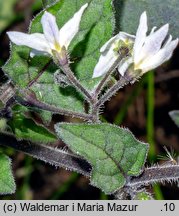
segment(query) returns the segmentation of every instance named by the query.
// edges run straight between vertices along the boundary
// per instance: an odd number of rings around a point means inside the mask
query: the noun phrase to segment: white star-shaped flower
[[[122,32],[118,32],[120,33],[110,39],[104,46],[100,49],[101,55],[97,64],[94,70],[93,77],[94,78],[99,77],[103,75],[109,71],[112,66],[117,60],[119,57],[119,48],[125,46],[127,47],[133,45],[135,38],[135,36],[127,34],[128,33]]]
[[[119,73],[123,76],[130,65],[133,64],[134,66],[134,70],[140,70],[142,75],[143,74],[151,70],[156,68],[171,58],[174,50],[178,44],[178,38],[172,41],[172,37],[171,34],[167,40],[166,39],[169,29],[169,25],[167,24],[163,26],[155,32],[156,27],[154,27],[149,35],[147,36],[148,27],[147,22],[147,17],[146,12],[143,12],[140,18],[139,26],[137,31],[136,36],[129,35],[125,33],[121,32],[117,35],[108,41],[101,50],[101,55],[99,61],[95,67],[93,77],[98,77],[108,72],[110,68],[118,58],[119,54],[116,50],[118,49],[119,40],[123,40],[127,48],[129,42],[134,43],[133,50],[131,54],[131,57],[124,59],[120,62],[118,67]],[[127,37],[120,37],[124,35]]]
[[[44,13],[41,19],[41,23],[43,28],[43,34],[39,33],[27,34],[19,32],[7,32],[8,35],[11,41],[17,45],[26,46],[27,46],[33,49],[31,53],[32,57],[37,54],[43,54],[41,55],[47,54],[53,56],[54,51],[59,54],[60,57],[61,53],[63,56],[64,49],[67,50],[70,43],[79,30],[79,29],[81,18],[85,9],[87,8],[88,4],[86,4],[81,7],[79,11],[75,13],[73,17],[60,29],[59,29],[57,25],[55,16],[48,12]]]

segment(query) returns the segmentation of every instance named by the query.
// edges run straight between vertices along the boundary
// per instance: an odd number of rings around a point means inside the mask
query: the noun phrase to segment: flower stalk
[[[78,118],[82,119],[86,121],[90,121],[92,120],[92,116],[88,114],[75,112],[74,111],[70,111],[63,109],[58,108],[54,106],[44,103],[38,100],[29,93],[31,92],[21,90],[20,93],[21,93],[21,97],[17,96],[15,97],[16,101],[22,105],[27,106],[28,106],[44,110],[49,111],[53,113],[59,114],[62,115],[69,116],[74,118]]]
[[[64,73],[67,77],[71,84],[73,84],[73,85],[78,91],[84,95],[87,101],[91,104],[93,103],[93,98],[91,94],[89,93],[87,89],[83,87],[79,81],[75,76],[73,72],[71,70],[69,66],[69,64],[64,64],[66,65],[61,66],[61,68]]]

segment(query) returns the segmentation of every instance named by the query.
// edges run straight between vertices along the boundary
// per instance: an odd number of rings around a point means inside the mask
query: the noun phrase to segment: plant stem
[[[86,88],[84,88],[74,75],[70,68],[68,64],[65,64],[62,68],[63,71],[66,75],[69,80],[79,92],[83,94],[87,100],[88,101],[92,104],[93,104],[93,100],[92,96],[88,91]]]
[[[97,118],[99,122],[99,109],[102,104],[116,93],[123,85],[123,84],[119,82],[122,81],[122,77],[121,79],[118,83],[111,88],[98,102],[98,97],[101,92],[103,88],[106,84],[108,80],[108,79],[113,72],[117,67],[123,58],[127,57],[129,53],[129,50],[123,47],[121,47],[119,51],[119,55],[115,62],[114,63],[106,74],[101,81],[97,87],[94,93],[93,94],[93,98],[94,98],[92,106],[92,115],[95,115],[96,113],[96,120]]]
[[[162,183],[166,181],[167,182],[178,181],[179,177],[179,165],[167,165],[165,166],[155,166],[148,168],[146,168],[142,174],[138,177],[133,178],[128,184],[128,186],[133,187],[139,187],[143,185],[147,185],[155,183],[160,182]]]
[[[74,111],[70,111],[58,108],[42,102],[34,98],[28,94],[24,92],[22,92],[24,99],[20,97],[16,96],[16,99],[21,105],[26,106],[30,106],[36,108],[37,108],[48,111],[58,114],[64,115],[66,116],[70,116],[76,118],[84,119],[84,120],[88,121],[92,120],[92,116],[88,114],[75,112]]]
[[[97,97],[101,92],[101,91],[106,84],[106,81],[107,83],[109,77],[114,71],[116,69],[120,62],[123,58],[123,57],[121,54],[114,63],[109,70],[100,82],[97,87],[94,93],[94,97]]]
[[[57,167],[62,167],[71,171],[74,171],[79,173],[85,176],[90,177],[91,168],[90,164],[81,158],[75,155],[62,150],[45,145],[38,144],[34,144],[28,141],[17,141],[15,137],[9,134],[0,132],[0,145],[10,147],[18,151],[22,152],[35,158],[50,164]]]
[[[120,89],[126,85],[131,81],[129,80],[128,80],[123,77],[121,77],[119,81],[110,89],[101,97],[95,105],[96,109],[100,109],[98,108],[102,105],[108,100]]]
[[[44,145],[38,144],[34,144],[28,141],[17,141],[15,137],[9,134],[0,132],[0,144],[4,146],[10,147],[14,149],[25,153],[33,157],[41,160],[54,166],[58,167],[62,167],[72,171],[75,171],[87,177],[90,177],[91,170],[92,168],[90,164],[83,159],[78,156],[59,149]],[[166,181],[170,182],[173,181],[177,181],[179,178],[179,165],[154,166],[149,168],[144,169],[143,173],[140,176],[134,177],[129,181],[126,186],[131,187],[139,187],[143,185],[147,185],[152,184],[158,182],[162,183]]]

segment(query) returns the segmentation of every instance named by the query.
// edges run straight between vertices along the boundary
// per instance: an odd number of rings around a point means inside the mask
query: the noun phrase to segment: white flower
[[[171,58],[172,54],[178,43],[178,39],[172,41],[172,36],[169,37],[167,41],[166,38],[168,33],[169,25],[167,24],[161,27],[159,30],[155,31],[156,27],[155,26],[147,37],[148,26],[147,25],[147,16],[145,11],[141,14],[139,26],[136,35],[133,50],[131,57],[120,62],[118,69],[122,77],[128,68],[130,64],[134,64],[134,70],[141,70],[142,74],[146,72],[156,68]],[[108,48],[101,50],[102,54],[95,68],[93,77],[97,77],[102,75],[106,73],[113,64],[117,58],[115,50],[119,47],[115,47],[116,41],[120,39],[119,37],[120,33],[119,34],[107,42]],[[128,39],[132,41],[133,36],[128,35]]]
[[[145,11],[141,16],[139,26],[137,31],[136,36],[134,47],[134,52],[133,56],[134,64],[134,69],[137,70],[141,70],[143,74],[144,73],[158,67],[159,66],[171,58],[172,54],[178,43],[178,37],[176,40],[172,41],[172,37],[170,34],[169,39],[165,41],[166,38],[168,33],[169,28],[169,24],[162,26],[159,30],[155,31],[156,27],[154,27],[149,35],[150,36],[146,36],[148,28],[147,23],[147,16]]]
[[[109,70],[119,57],[119,53],[118,51],[120,46],[125,46],[127,47],[134,43],[135,37],[135,36],[127,34],[128,33],[122,32],[118,32],[120,33],[116,35],[112,38],[100,49],[101,55],[97,64],[94,70],[93,74],[93,78],[99,77],[107,73]]]
[[[34,50],[30,53],[32,57],[37,54],[48,54],[53,55],[54,51],[60,54],[65,50],[63,49],[67,50],[70,43],[79,30],[79,27],[82,15],[85,9],[87,8],[88,4],[86,4],[81,7],[79,11],[75,13],[73,17],[59,30],[58,26],[57,25],[55,16],[48,12],[45,12],[42,17],[41,22],[43,29],[43,34],[39,33],[27,34],[19,32],[7,32],[8,35],[11,41],[17,45],[20,45],[27,46],[33,49]]]

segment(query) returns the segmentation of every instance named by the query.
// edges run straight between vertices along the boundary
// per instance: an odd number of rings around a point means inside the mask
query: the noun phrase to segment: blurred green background
[[[177,152],[179,152],[179,130],[172,121],[168,114],[169,111],[179,109],[179,90],[178,86],[179,80],[179,49],[177,49],[171,61],[165,64],[154,72],[146,74],[139,82],[132,86],[127,86],[114,97],[112,98],[111,102],[106,104],[106,107],[101,119],[117,125],[121,125],[130,129],[138,139],[145,141],[150,143],[150,149],[148,161],[148,165],[155,163],[166,163],[158,159],[158,155],[166,155],[162,145],[166,145],[170,149],[171,146]],[[12,158],[13,164],[13,170],[18,189],[14,195],[2,196],[0,199],[111,199],[112,197],[106,196],[97,189],[89,185],[89,181],[82,176],[63,169],[58,169],[42,162],[20,153],[15,152],[11,149],[1,148],[2,151],[6,153]],[[6,62],[9,56],[9,40],[5,31],[13,30],[27,32],[30,21],[42,8],[41,0],[0,0],[0,67]],[[152,193],[156,199],[178,199],[179,190],[176,184],[165,184],[165,186],[159,185],[154,185],[154,187],[147,187],[148,191]],[[0,71],[0,82],[2,83],[6,79],[2,71]],[[59,118],[58,116],[53,118]]]

